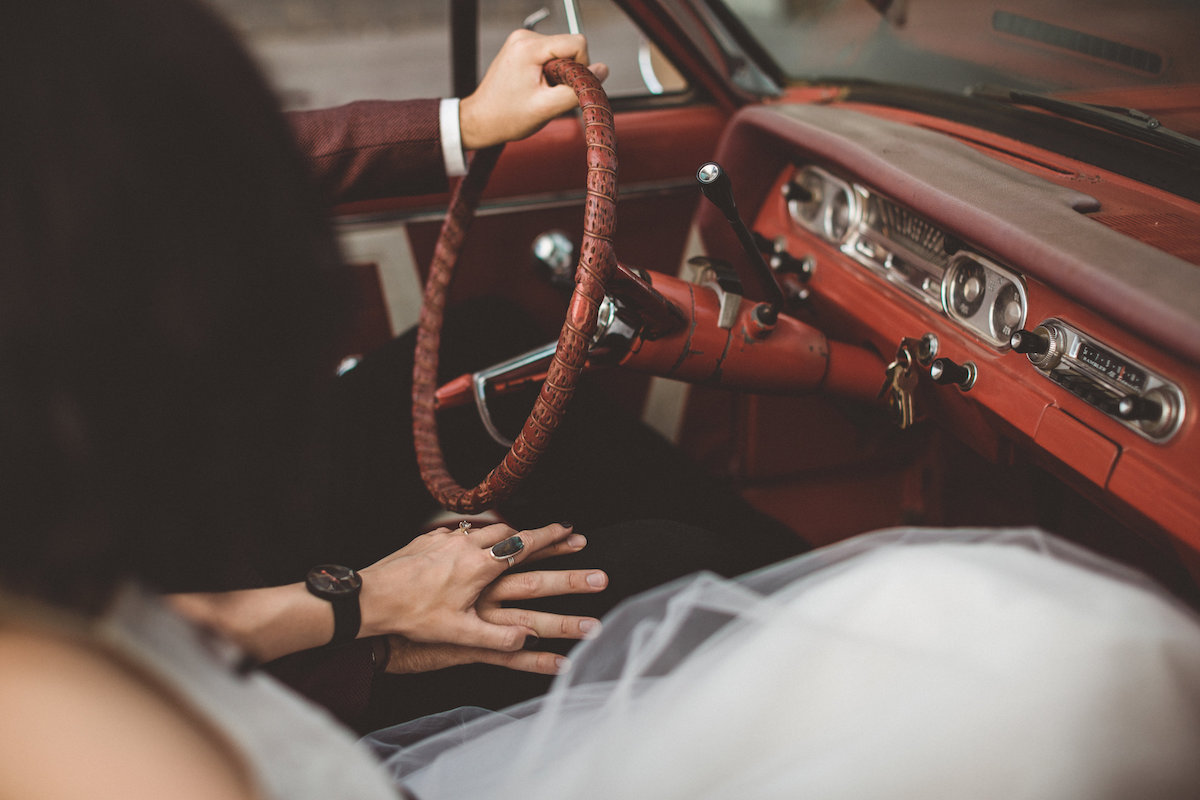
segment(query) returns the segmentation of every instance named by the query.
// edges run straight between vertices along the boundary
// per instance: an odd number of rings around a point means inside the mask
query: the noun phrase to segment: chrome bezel
[[[794,224],[839,249],[842,253],[873,273],[964,329],[994,349],[1001,351],[1009,349],[1009,338],[992,325],[992,314],[1000,294],[1009,284],[1016,288],[1020,306],[1020,321],[1015,330],[1024,326],[1028,311],[1026,287],[1022,276],[965,245],[940,225],[897,201],[857,183],[837,177],[821,167],[806,165],[796,167],[784,187],[785,198],[791,185],[819,186],[820,196],[812,206],[787,198],[787,213]],[[987,277],[983,301],[971,315],[958,314],[950,304],[949,291],[956,265],[967,257],[981,265]],[[843,193],[847,199],[850,225],[844,237],[832,236],[832,196]],[[811,218],[802,213],[806,207],[813,211]]]
[[[818,206],[811,219],[800,210],[808,204],[797,200],[787,200],[788,213],[793,222],[806,230],[816,234],[831,244],[840,245],[847,241],[857,230],[862,216],[862,198],[854,185],[832,175],[820,167],[808,166],[798,170],[789,180],[789,184],[805,186],[807,178],[813,178],[821,187],[821,195],[816,201]],[[847,206],[847,220],[846,231],[840,236],[835,236],[833,230],[834,207],[833,198],[840,195],[845,195]]]

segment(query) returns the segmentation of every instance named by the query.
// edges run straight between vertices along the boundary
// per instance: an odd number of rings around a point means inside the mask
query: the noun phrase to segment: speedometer
[[[848,189],[838,187],[835,194],[829,200],[826,224],[826,234],[830,241],[839,242],[844,240],[852,225],[856,221],[857,209],[857,203]]]

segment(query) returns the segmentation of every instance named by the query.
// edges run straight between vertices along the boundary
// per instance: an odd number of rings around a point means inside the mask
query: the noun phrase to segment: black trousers
[[[610,587],[601,594],[547,599],[526,605],[566,613],[601,616],[623,597],[704,568],[728,577],[804,551],[807,545],[785,526],[751,508],[736,492],[678,453],[665,439],[605,399],[601,375],[593,382],[585,380],[535,473],[498,511],[517,529],[569,521],[590,540],[583,552],[536,565],[540,568],[602,568],[610,575]],[[425,529],[423,523],[439,508],[422,485],[413,451],[410,404],[415,333],[409,331],[338,379],[330,412],[321,540],[313,545],[322,560],[363,567],[402,546]],[[372,728],[463,704],[497,708],[546,691],[549,679],[476,664],[418,676],[387,676],[375,681],[370,717],[362,727]],[[509,309],[485,300],[450,314],[443,336],[440,371],[444,380],[486,366],[546,342],[546,338]],[[489,439],[472,407],[448,410],[439,417],[440,438],[449,468],[462,485],[472,485],[498,463],[505,450]],[[533,404],[531,394],[502,397],[493,411],[502,428],[513,434]],[[564,652],[569,643],[541,642],[536,646]]]

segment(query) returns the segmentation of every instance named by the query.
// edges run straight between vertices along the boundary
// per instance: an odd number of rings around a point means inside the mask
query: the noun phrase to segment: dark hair
[[[80,607],[94,607],[120,578],[133,575],[163,587],[184,588],[209,570],[225,570],[236,546],[269,547],[269,535],[286,532],[289,489],[296,483],[317,381],[327,375],[328,343],[339,320],[342,273],[326,216],[271,93],[234,35],[205,8],[178,0],[32,0],[4,4],[0,24],[0,259],[0,516],[4,541],[0,570],[7,587]]]

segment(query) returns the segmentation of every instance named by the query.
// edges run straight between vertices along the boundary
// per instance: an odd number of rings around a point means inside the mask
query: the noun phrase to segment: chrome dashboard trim
[[[981,253],[906,206],[857,182],[844,179],[817,165],[797,167],[784,185],[784,196],[789,218],[798,226],[838,248],[843,254],[1000,352],[1008,349],[1011,333],[1024,326],[1029,302],[1023,277]],[[850,224],[844,233],[834,221],[834,197],[847,196],[846,211]]]

